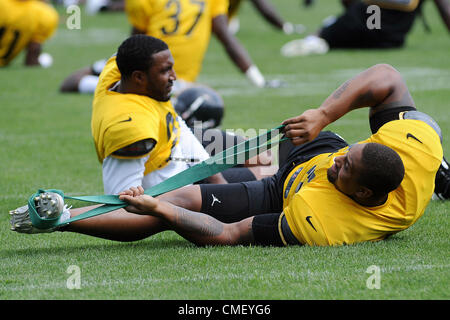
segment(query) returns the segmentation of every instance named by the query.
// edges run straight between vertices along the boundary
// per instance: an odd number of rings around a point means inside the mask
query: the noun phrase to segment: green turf
[[[122,13],[82,17],[82,30],[66,30],[65,15],[61,9],[61,24],[56,36],[45,45],[45,50],[53,55],[55,62],[50,69],[26,69],[22,65],[23,56],[18,57],[10,67],[0,70],[0,100],[2,115],[0,119],[0,244],[0,299],[448,299],[450,283],[449,268],[449,225],[450,203],[432,202],[424,215],[413,227],[382,242],[332,248],[316,248],[302,247],[278,248],[243,247],[197,248],[174,233],[168,232],[135,243],[119,243],[76,234],[58,233],[29,236],[10,232],[8,210],[24,204],[25,199],[39,188],[54,188],[63,190],[70,195],[102,194],[101,167],[97,160],[90,132],[91,96],[58,94],[59,84],[70,72],[112,54],[131,29]],[[433,32],[427,34],[419,20],[414,27],[405,49],[381,51],[336,51],[323,56],[287,59],[280,56],[279,49],[287,41],[297,37],[279,34],[259,17],[247,2],[242,8],[239,38],[267,78],[286,80],[288,87],[279,89],[261,90],[252,87],[231,63],[216,40],[212,40],[199,81],[211,85],[223,95],[227,113],[222,127],[228,129],[273,128],[283,120],[319,104],[341,83],[358,72],[376,63],[388,63],[401,70],[419,108],[437,119],[443,129],[445,154],[449,157],[450,119],[450,65],[447,58],[450,48],[449,35],[432,3],[425,5],[425,14]],[[314,8],[306,10],[298,6],[299,1],[275,1],[280,13],[291,21],[304,23],[312,33],[322,19],[341,10],[337,1],[319,1]],[[364,139],[369,135],[367,110],[357,110],[330,126],[352,143]],[[367,268],[373,265],[380,267],[381,288],[371,290],[366,287]],[[70,265],[79,266],[81,273],[81,290],[69,290],[66,285]]]

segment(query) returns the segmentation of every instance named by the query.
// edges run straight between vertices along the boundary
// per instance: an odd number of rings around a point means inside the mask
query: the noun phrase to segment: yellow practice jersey
[[[144,32],[148,35],[161,39],[167,43],[175,61],[174,68],[178,78],[190,82],[194,82],[198,76],[200,72],[204,56],[208,47],[212,31],[212,20],[219,15],[226,15],[228,7],[228,0],[126,0],[125,7],[128,18],[131,24],[137,29]]]
[[[418,6],[420,2],[420,0],[364,0],[365,3],[369,5],[376,5],[384,9],[388,9],[407,12],[414,11]]]
[[[5,66],[11,62],[30,42],[42,43],[50,37],[57,28],[58,22],[58,13],[52,6],[37,0],[0,0],[0,66]]]
[[[327,179],[327,169],[333,165],[333,159],[337,156],[343,155],[348,151],[348,147],[342,149],[335,153],[322,154],[315,157],[309,161],[298,166],[291,171],[284,183],[284,194],[283,211],[293,233],[302,244],[324,246],[350,244],[367,241],[374,241],[381,240],[410,226],[422,215],[433,194],[435,176],[443,158],[443,150],[437,133],[427,124],[418,120],[395,120],[387,123],[368,139],[359,143],[366,143],[375,142],[391,147],[401,156],[405,169],[405,176],[400,186],[389,194],[386,203],[376,207],[367,207],[360,205],[347,196],[336,189]]]
[[[157,101],[149,97],[135,94],[124,94],[110,90],[122,77],[116,63],[116,57],[114,56],[109,59],[102,72],[94,95],[91,128],[99,161],[101,162],[114,152],[133,143],[146,139],[153,139],[156,143],[155,147],[151,150],[149,159],[145,165],[146,169],[144,175],[165,166],[168,162],[171,155],[172,148],[176,146],[179,140],[179,124],[177,120],[177,115],[170,101],[164,102]],[[139,155],[143,157],[147,155]]]

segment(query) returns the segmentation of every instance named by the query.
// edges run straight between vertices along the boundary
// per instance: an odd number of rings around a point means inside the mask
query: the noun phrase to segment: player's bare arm
[[[38,59],[41,52],[41,44],[36,42],[30,42],[27,47],[27,50],[25,60],[25,65],[30,66],[32,66],[39,65],[39,61]]]
[[[213,24],[212,29],[214,33],[223,45],[230,58],[234,63],[247,77],[253,84],[259,87],[277,88],[284,85],[283,81],[277,80],[271,80],[267,81],[255,64],[254,65],[247,50],[243,47],[235,36],[228,30],[228,19],[226,15],[219,15],[213,19],[212,24]]]
[[[231,34],[228,29],[228,19],[226,15],[219,15],[213,19],[212,26],[212,31],[223,45],[227,53],[232,60],[236,65],[242,72],[246,72],[252,64],[251,58],[248,53],[239,42],[236,37]]]
[[[299,116],[287,120],[282,123],[286,125],[285,130],[286,137],[291,138],[294,144],[297,145],[313,140],[324,127],[340,118],[352,110],[364,107],[370,107],[370,116],[373,116],[377,112],[391,108],[408,106],[415,107],[414,102],[403,79],[398,71],[389,65],[384,64],[380,64],[372,67],[359,74],[355,77],[345,82],[337,89],[323,102],[319,108],[307,110]]]
[[[270,3],[265,0],[252,0],[252,2],[257,10],[264,16],[264,18],[274,26],[282,30],[284,22],[283,20],[275,9]]]
[[[437,7],[442,19],[447,27],[447,28],[450,33],[450,1],[448,0],[434,0],[435,4]]]

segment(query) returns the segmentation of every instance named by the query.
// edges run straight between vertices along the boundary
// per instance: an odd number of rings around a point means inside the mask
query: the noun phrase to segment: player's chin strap
[[[39,229],[45,229],[52,228],[67,224],[76,221],[92,217],[122,208],[126,207],[127,203],[119,199],[118,195],[76,196],[73,197],[64,195],[62,191],[53,189],[45,190],[41,189],[29,198],[28,203],[30,216],[33,226]],[[264,151],[269,150],[272,146],[288,138],[274,139],[280,136],[282,125],[253,138],[245,141],[221,152],[212,157],[169,178],[159,184],[144,191],[146,195],[157,196],[207,178],[213,175],[240,164]],[[65,199],[71,199],[94,203],[104,204],[65,221],[61,221],[60,217],[50,218],[44,218],[38,215],[33,199],[45,192],[56,192]]]

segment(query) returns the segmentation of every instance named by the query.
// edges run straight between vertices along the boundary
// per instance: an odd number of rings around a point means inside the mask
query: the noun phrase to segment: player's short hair
[[[147,71],[151,66],[153,61],[152,57],[154,54],[168,49],[168,45],[162,40],[146,35],[135,35],[126,39],[119,47],[116,58],[116,62],[122,77],[128,77],[135,71]]]
[[[372,190],[375,196],[378,196],[386,194],[396,189],[402,181],[404,177],[405,171],[403,163],[397,152],[390,148],[384,145],[376,143],[367,143],[362,150],[362,160],[363,168],[358,178],[358,183]]]

